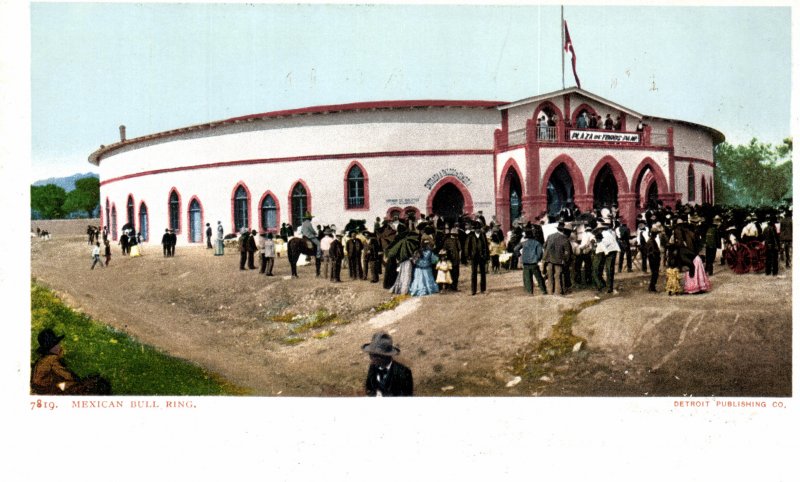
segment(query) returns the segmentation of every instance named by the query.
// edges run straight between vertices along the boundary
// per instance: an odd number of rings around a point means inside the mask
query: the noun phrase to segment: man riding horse
[[[313,216],[307,212],[303,217],[303,222],[300,229],[302,237],[290,239],[287,246],[288,258],[290,264],[292,277],[297,277],[297,273],[296,266],[300,253],[315,258],[316,277],[320,277],[321,257],[320,241],[318,238],[317,232],[311,223]]]

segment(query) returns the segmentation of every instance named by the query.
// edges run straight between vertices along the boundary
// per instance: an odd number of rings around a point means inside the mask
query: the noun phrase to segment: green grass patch
[[[50,328],[60,335],[66,335],[61,344],[65,350],[64,363],[81,377],[98,373],[110,381],[113,395],[245,395],[248,391],[227,382],[220,377],[186,361],[166,355],[114,328],[97,322],[88,316],[77,312],[68,307],[50,290],[32,281],[31,286],[31,364],[40,357],[36,351],[38,347],[37,335],[43,328]]]
[[[393,297],[389,300],[374,307],[374,312],[378,313],[395,309],[400,304],[405,300],[410,298],[410,295],[397,295]]]
[[[339,317],[336,313],[332,313],[324,309],[320,309],[308,315],[301,315],[289,312],[271,317],[274,322],[289,323],[289,333],[280,341],[286,345],[294,345],[306,340],[308,336],[318,339],[324,339],[331,336],[335,333],[332,329],[319,330],[330,325],[344,325],[349,323],[349,321]]]
[[[516,375],[537,378],[544,375],[546,371],[544,365],[571,354],[575,345],[581,341],[585,347],[586,340],[573,334],[572,327],[578,315],[582,310],[596,304],[597,300],[591,300],[581,304],[575,309],[564,312],[558,322],[554,325],[550,335],[535,344],[531,344],[516,353],[511,362],[511,372]]]

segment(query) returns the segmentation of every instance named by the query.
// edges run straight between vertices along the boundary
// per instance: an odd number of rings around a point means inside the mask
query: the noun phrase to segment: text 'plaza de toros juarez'
[[[556,214],[570,201],[583,211],[616,203],[628,224],[651,201],[661,200],[665,204],[714,202],[713,147],[725,139],[716,129],[684,121],[644,115],[576,87],[513,102],[481,101],[384,101],[304,108],[244,116],[127,139],[121,126],[121,140],[92,152],[88,160],[99,167],[101,186],[101,218],[115,240],[125,222],[156,242],[165,228],[176,229],[179,244],[202,243],[205,223],[221,221],[226,232],[237,232],[243,227],[275,232],[286,222],[298,227],[305,212],[314,213],[314,224],[345,225],[349,219],[375,219],[400,214],[437,214],[446,218],[482,211],[487,218],[493,214],[506,230],[520,214],[531,219],[544,211]]]

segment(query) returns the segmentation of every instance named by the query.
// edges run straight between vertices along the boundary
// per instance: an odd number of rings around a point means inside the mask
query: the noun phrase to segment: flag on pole
[[[571,60],[573,72],[577,86],[581,89],[580,81],[576,69],[576,57],[572,42],[569,33],[566,20],[563,22],[564,32],[564,51],[570,52],[572,56]]]

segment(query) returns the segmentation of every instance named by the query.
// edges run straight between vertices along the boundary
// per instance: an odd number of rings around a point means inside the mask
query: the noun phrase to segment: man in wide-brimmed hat
[[[482,224],[478,221],[473,221],[472,226],[473,230],[467,236],[463,245],[466,258],[471,262],[471,287],[472,295],[477,294],[478,278],[480,274],[480,293],[486,292],[486,265],[489,260],[489,243],[482,228]]]
[[[62,359],[64,351],[61,345],[64,335],[58,336],[51,328],[45,328],[36,336],[40,347],[36,350],[42,355],[34,365],[31,376],[31,389],[33,393],[41,395],[107,395],[111,393],[110,383],[102,377],[94,375],[82,380],[72,371],[63,364]]]
[[[301,231],[301,235],[307,238],[313,243],[316,249],[316,257],[321,258],[322,254],[320,246],[320,241],[318,238],[318,234],[311,222],[314,216],[307,212],[303,215],[303,219],[300,231]]]
[[[413,396],[413,379],[411,370],[392,358],[401,352],[394,344],[390,335],[383,332],[374,334],[370,343],[362,345],[362,351],[369,354],[370,364],[365,385],[366,395],[371,396]]]

